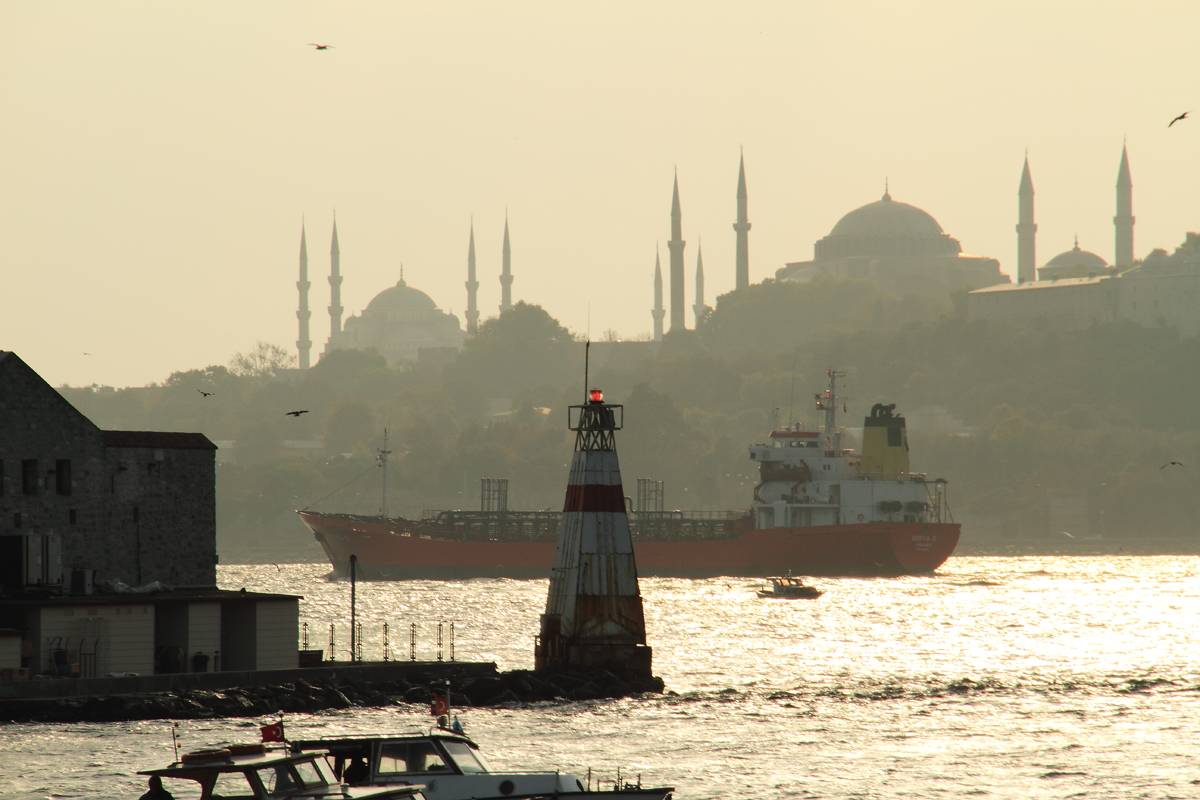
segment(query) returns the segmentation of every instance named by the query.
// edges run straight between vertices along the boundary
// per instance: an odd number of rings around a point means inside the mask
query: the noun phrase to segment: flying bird
[[[1184,466],[1184,464],[1180,462],[1176,461],[1170,461],[1160,467],[1160,471],[1166,468],[1166,467],[1174,465],[1179,466]]]
[[[1070,538],[1074,539],[1075,537],[1070,533],[1066,531],[1060,531],[1060,534],[1061,533],[1069,538]]]
[[[297,410],[293,411],[286,412],[286,415],[292,416],[298,418],[301,414],[308,413],[308,410]]]
[[[216,393],[212,392],[207,392],[202,390],[196,389],[200,393],[205,397],[211,396]]]
[[[316,43],[308,43],[319,51],[329,49],[333,47],[332,45],[324,45]]]
[[[1172,126],[1177,122],[1188,118],[1188,114],[1191,112],[1183,112],[1183,113],[1171,120],[1169,124],[1168,123],[1168,128]]]

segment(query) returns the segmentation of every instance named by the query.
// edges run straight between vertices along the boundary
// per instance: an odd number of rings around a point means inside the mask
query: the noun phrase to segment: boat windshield
[[[259,779],[268,794],[289,792],[302,788],[289,768],[289,764],[283,763],[257,770]]]
[[[223,772],[218,774],[209,796],[215,800],[219,797],[223,800],[254,800],[257,794],[244,772]]]
[[[379,775],[434,772],[448,772],[452,769],[446,764],[441,755],[430,740],[403,742],[386,742],[381,746],[379,762],[376,771]]]
[[[294,765],[297,773],[305,789],[328,785],[328,780],[318,768],[318,764],[312,761],[299,762]]]
[[[478,753],[465,743],[453,740],[442,740],[442,744],[454,762],[463,773],[485,773],[489,771]]]

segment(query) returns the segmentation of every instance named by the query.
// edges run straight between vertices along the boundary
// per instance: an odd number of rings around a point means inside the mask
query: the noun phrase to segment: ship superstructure
[[[910,472],[905,419],[894,414],[895,405],[876,404],[864,421],[862,454],[843,446],[844,434],[836,425],[836,411],[848,399],[837,395],[837,380],[842,374],[830,369],[828,388],[816,397],[817,409],[824,412],[825,424],[822,431],[804,430],[798,425],[770,432],[768,443],[749,446],[750,459],[759,463],[761,481],[755,488],[752,508],[756,529],[795,528],[870,523],[941,523],[945,509],[945,481],[928,482],[924,474]]]

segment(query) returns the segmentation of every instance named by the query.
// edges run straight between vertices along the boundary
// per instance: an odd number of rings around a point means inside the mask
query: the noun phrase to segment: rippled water
[[[650,783],[676,785],[682,798],[735,797],[1022,797],[1200,797],[1200,767],[1195,760],[1200,695],[1195,624],[1200,615],[1200,557],[1047,557],[1043,558],[952,558],[936,576],[892,579],[821,579],[826,595],[817,601],[757,599],[750,580],[642,580],[655,669],[672,693],[660,698],[466,711],[467,727],[498,767],[565,769],[614,777],[617,767]],[[458,660],[495,660],[502,669],[528,668],[546,581],[473,580],[358,584],[358,609],[367,660],[382,656],[382,622],[390,623],[393,656],[408,658],[408,625],[417,623],[417,659],[436,658],[436,623],[443,622],[446,658],[452,621]],[[4,797],[138,797],[144,784],[133,772],[171,759],[169,722],[0,726],[0,794]],[[325,649],[332,621],[343,658],[349,643],[349,584],[325,581],[325,569],[317,565],[221,566],[221,586],[302,594],[301,618],[309,623],[310,647]],[[289,732],[312,734],[395,730],[426,722],[417,709],[343,711],[291,717]],[[253,736],[254,719],[180,723],[188,748]]]

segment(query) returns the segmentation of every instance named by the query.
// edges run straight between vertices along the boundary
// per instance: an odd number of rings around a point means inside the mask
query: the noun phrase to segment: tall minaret
[[[302,235],[300,247],[299,268],[299,279],[296,284],[299,294],[299,307],[297,313],[299,324],[299,337],[296,343],[298,348],[299,368],[307,370],[310,366],[310,352],[312,343],[310,339],[309,322],[311,315],[308,300],[308,294],[311,284],[308,278],[308,261],[305,226],[302,220]]]
[[[672,238],[668,243],[670,254],[669,272],[670,276],[670,331],[685,330],[684,253],[685,243],[681,235],[681,215],[677,176],[676,172],[674,186],[671,217]]]
[[[1132,185],[1126,149],[1124,144],[1116,188],[1116,214],[1113,219],[1115,228],[1115,264],[1118,268],[1132,266],[1134,259],[1133,231],[1135,218],[1132,214]]]
[[[507,214],[506,214],[502,256],[502,274],[499,279],[502,286],[502,299],[500,308],[501,313],[511,309],[511,286],[513,278],[511,274],[511,253]]]
[[[1036,280],[1036,258],[1035,237],[1037,226],[1034,222],[1034,195],[1027,154],[1026,156],[1019,191],[1019,219],[1016,229],[1018,237],[1017,280],[1019,284]]]
[[[702,258],[702,242],[698,242],[697,257],[697,263],[695,281],[695,302],[693,306],[694,318],[694,324],[698,328],[705,315],[704,292],[704,278]]]
[[[340,300],[340,288],[343,280],[340,271],[340,251],[335,217],[333,227],[331,250],[331,274],[328,280],[331,287],[331,304],[328,309],[331,317],[331,339],[342,331],[342,323],[341,318],[344,310]]]
[[[654,283],[654,307],[652,310],[652,315],[654,322],[654,341],[661,341],[663,338],[663,321],[665,314],[665,310],[663,307],[663,285],[660,262],[657,246],[656,247],[656,261]]]
[[[749,286],[748,267],[748,232],[752,227],[747,218],[747,196],[744,166],[744,155],[740,159],[738,186],[737,191],[737,221],[732,225],[737,234],[736,245],[736,273],[735,288],[740,289]]]
[[[468,302],[466,316],[468,333],[473,333],[477,330],[479,314],[476,295],[479,284],[476,278],[476,259],[472,220],[471,224],[468,257],[468,278],[465,284],[468,294]]]

